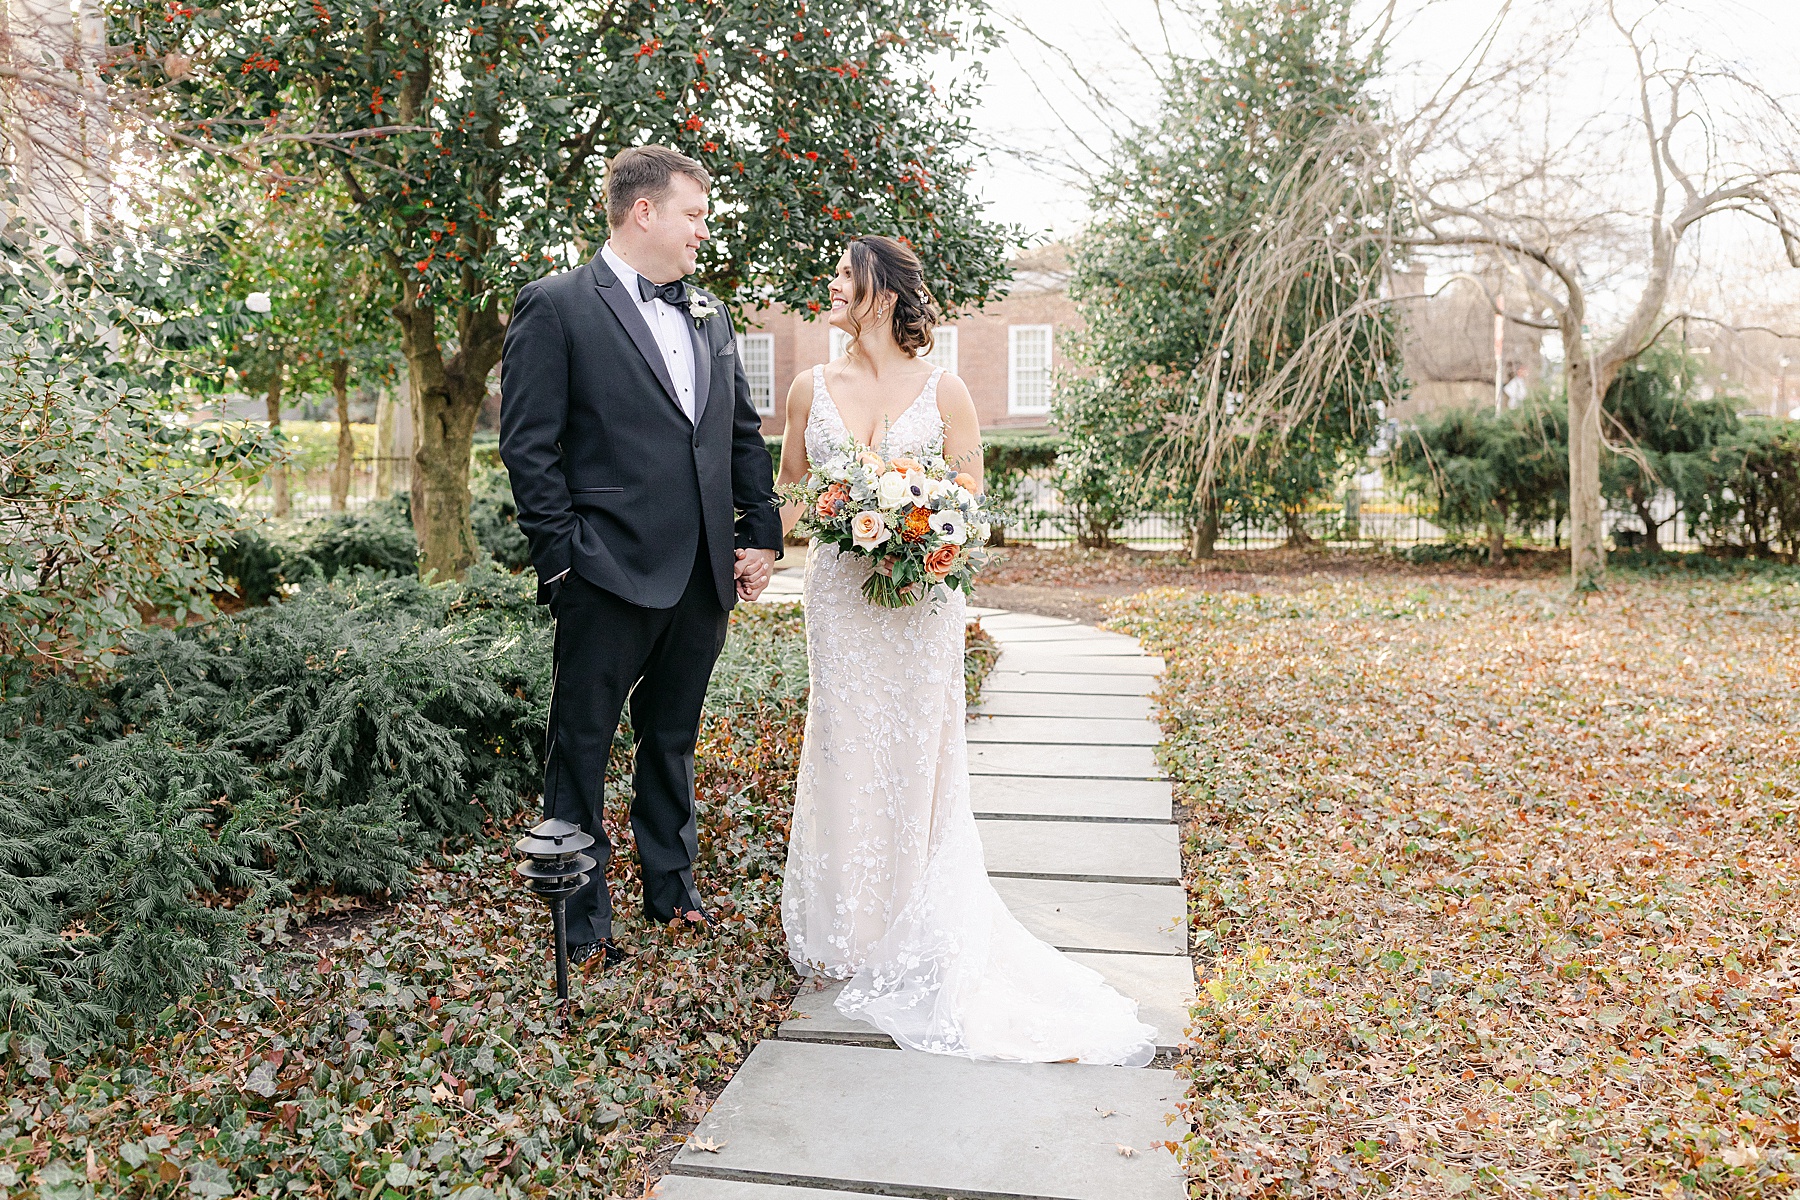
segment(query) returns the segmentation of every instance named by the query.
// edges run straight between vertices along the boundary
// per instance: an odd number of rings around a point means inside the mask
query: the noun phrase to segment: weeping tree
[[[1158,116],[1122,139],[1115,162],[1092,189],[1096,219],[1078,247],[1071,293],[1086,324],[1073,352],[1090,372],[1065,382],[1057,416],[1071,443],[1063,452],[1068,488],[1102,519],[1127,496],[1141,504],[1174,501],[1187,511],[1191,553],[1208,556],[1224,521],[1286,525],[1291,542],[1306,542],[1305,508],[1372,439],[1379,425],[1374,404],[1398,378],[1398,342],[1387,314],[1360,312],[1354,332],[1359,352],[1319,390],[1302,398],[1279,379],[1295,347],[1379,274],[1381,258],[1368,249],[1357,259],[1324,256],[1269,312],[1271,337],[1254,340],[1231,360],[1231,387],[1218,388],[1230,325],[1230,267],[1260,238],[1279,180],[1330,177],[1337,165],[1317,152],[1324,133],[1350,114],[1373,107],[1368,91],[1378,60],[1355,45],[1349,0],[1269,4],[1227,0],[1206,23],[1217,52],[1203,59],[1174,58],[1160,74],[1165,86]],[[1236,399],[1255,385],[1273,389],[1285,405],[1280,412],[1239,411]],[[1346,190],[1339,220],[1359,222],[1364,196]]]
[[[460,576],[478,553],[469,517],[469,450],[514,293],[524,283],[595,252],[605,229],[600,199],[605,160],[627,146],[654,140],[697,157],[715,176],[713,240],[702,255],[700,281],[740,304],[769,300],[817,309],[844,236],[861,231],[903,236],[922,252],[937,296],[952,307],[985,299],[1004,275],[1001,231],[981,219],[966,179],[970,130],[962,114],[981,76],[967,63],[952,84],[934,89],[925,73],[945,57],[988,44],[978,0],[834,0],[796,5],[740,0],[702,6],[550,0],[322,0],[306,5],[227,0],[215,7],[137,3],[116,7],[112,83],[146,99],[167,142],[203,158],[224,158],[294,188],[329,179],[343,189],[342,246],[380,265],[411,382],[418,442],[412,499],[425,572]]]
[[[1800,188],[1800,127],[1776,96],[1715,55],[1672,41],[1672,8],[1655,3],[1611,4],[1572,16],[1551,4],[1504,6],[1457,72],[1403,118],[1355,108],[1320,133],[1315,158],[1333,167],[1320,172],[1299,163],[1274,183],[1259,237],[1236,246],[1217,277],[1224,304],[1205,387],[1186,400],[1180,415],[1190,454],[1205,466],[1219,459],[1223,437],[1216,417],[1230,400],[1250,423],[1294,423],[1346,375],[1359,377],[1368,315],[1392,308],[1395,290],[1375,274],[1352,274],[1353,289],[1321,295],[1316,274],[1321,261],[1364,263],[1371,254],[1396,267],[1423,257],[1454,270],[1478,262],[1504,271],[1528,301],[1507,319],[1559,333],[1568,401],[1571,568],[1577,589],[1599,586],[1604,570],[1601,492],[1602,400],[1619,375],[1674,318],[1672,290],[1699,227],[1735,213],[1770,231],[1790,262],[1800,267],[1800,229],[1791,218]],[[1621,63],[1628,87],[1602,114],[1571,113],[1560,76],[1575,52]],[[1288,337],[1290,306],[1308,295],[1322,298],[1327,309],[1271,373],[1258,368],[1258,353]],[[1590,329],[1601,280],[1613,289],[1608,306],[1624,314],[1604,337]],[[1376,46],[1387,37],[1382,25],[1364,34]],[[1347,208],[1379,219],[1347,222]]]

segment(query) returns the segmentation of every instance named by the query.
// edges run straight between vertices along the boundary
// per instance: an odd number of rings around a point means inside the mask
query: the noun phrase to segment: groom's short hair
[[[647,198],[658,204],[668,192],[672,178],[678,174],[694,178],[703,188],[710,187],[711,177],[699,162],[674,150],[654,145],[627,148],[611,159],[604,183],[605,204],[609,225],[615,227],[622,224],[639,198]]]

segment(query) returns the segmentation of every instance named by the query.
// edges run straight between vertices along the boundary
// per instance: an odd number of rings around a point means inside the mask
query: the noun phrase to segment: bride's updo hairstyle
[[[885,319],[898,346],[916,356],[929,351],[933,343],[932,330],[943,321],[941,312],[925,285],[921,261],[912,249],[896,239],[878,235],[854,237],[849,243],[850,270],[855,292],[851,307],[852,347],[863,331],[859,314],[866,298],[879,304],[882,293],[890,293],[894,299]]]

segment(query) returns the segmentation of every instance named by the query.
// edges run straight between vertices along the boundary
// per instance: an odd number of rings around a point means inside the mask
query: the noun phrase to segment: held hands
[[[767,549],[750,548],[735,550],[736,560],[734,572],[738,597],[746,601],[755,601],[765,589],[771,578],[777,552]]]

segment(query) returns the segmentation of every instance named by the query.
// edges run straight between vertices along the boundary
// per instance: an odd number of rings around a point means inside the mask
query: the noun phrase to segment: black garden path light
[[[549,819],[532,828],[514,846],[526,858],[515,866],[516,872],[527,880],[529,888],[549,906],[553,923],[556,993],[559,1007],[566,1007],[569,998],[566,899],[587,882],[589,872],[596,868],[595,860],[581,852],[595,844],[595,839],[572,823],[558,819]]]

